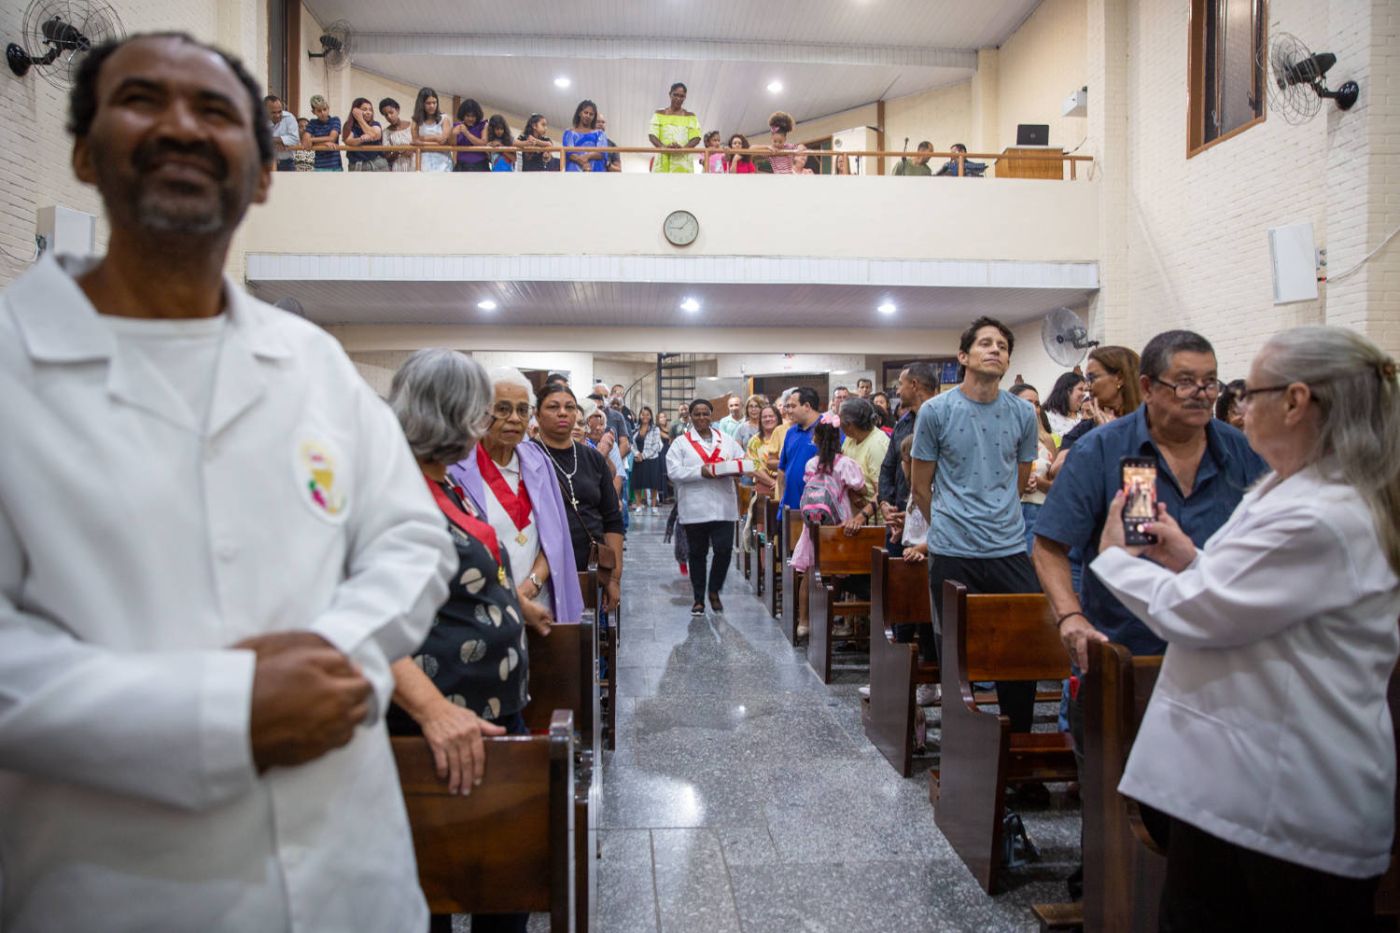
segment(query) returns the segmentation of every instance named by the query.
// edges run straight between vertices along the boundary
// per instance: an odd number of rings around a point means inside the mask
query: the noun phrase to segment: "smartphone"
[[[1156,544],[1156,536],[1143,531],[1141,526],[1156,520],[1156,490],[1157,468],[1155,460],[1141,457],[1123,457],[1120,462],[1120,474],[1121,488],[1125,495],[1123,518],[1125,541],[1128,545]]]

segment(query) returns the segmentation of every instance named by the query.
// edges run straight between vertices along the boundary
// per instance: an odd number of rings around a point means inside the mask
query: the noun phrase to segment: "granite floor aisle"
[[[732,572],[723,592],[725,612],[692,619],[690,590],[662,539],[664,514],[634,514],[625,558],[623,634],[619,645],[617,751],[606,754],[599,873],[599,928],[605,933],[778,933],[782,931],[940,931],[1035,930],[1030,903],[1063,899],[1063,880],[1077,858],[1078,810],[1064,808],[1059,793],[1050,808],[1022,814],[1043,858],[1013,876],[1009,891],[994,898],[983,894],[938,832],[927,796],[927,760],[904,781],[863,736],[858,689],[867,672],[854,666],[842,670],[835,685],[824,686],[806,664],[805,649],[789,646],[742,576]]]

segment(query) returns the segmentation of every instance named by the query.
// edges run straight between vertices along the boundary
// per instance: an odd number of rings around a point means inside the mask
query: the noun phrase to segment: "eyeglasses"
[[[1235,392],[1235,398],[1239,405],[1242,407],[1250,403],[1255,395],[1262,393],[1268,393],[1285,391],[1289,388],[1290,384],[1269,386],[1253,388],[1247,386],[1243,386]]]
[[[1155,377],[1153,381],[1172,389],[1177,399],[1182,400],[1188,399],[1199,394],[1209,398],[1218,397],[1224,385],[1218,379],[1202,383],[1197,383],[1192,381],[1170,382]]]
[[[494,404],[491,411],[494,418],[502,421],[507,420],[514,414],[519,416],[521,420],[528,421],[532,411],[532,406],[527,403],[513,404],[503,401]]]

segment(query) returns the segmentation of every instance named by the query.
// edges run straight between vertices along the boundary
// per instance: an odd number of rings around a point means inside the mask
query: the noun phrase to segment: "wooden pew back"
[[[822,576],[847,575],[868,575],[872,569],[870,555],[872,547],[881,547],[886,539],[884,526],[868,526],[861,528],[855,535],[847,536],[842,526],[808,524],[807,529],[814,549],[813,566]]]
[[[566,710],[553,714],[549,736],[492,738],[485,740],[487,762],[484,781],[467,796],[449,794],[446,782],[437,776],[430,747],[421,737],[396,737],[391,740],[413,835],[420,882],[432,913],[550,912],[552,931],[574,930],[573,720]]]
[[[871,548],[871,573],[872,633],[897,624],[931,624],[931,607],[928,588],[928,566],[927,562],[909,563],[900,558],[891,558],[883,547],[875,546]]]
[[[870,692],[868,712],[864,725],[866,736],[903,777],[911,776],[914,746],[915,694],[919,664],[916,644],[893,643],[893,632],[886,631],[897,624],[931,624],[931,609],[927,579],[927,562],[909,563],[897,557],[891,558],[883,547],[871,547],[871,603]]]
[[[948,652],[943,655],[944,665],[956,664],[957,677],[967,681],[1005,680],[1017,681],[1066,679],[1070,672],[1068,656],[1059,637],[1048,600],[1041,594],[1009,595],[969,595],[961,585],[951,590],[945,586],[943,608],[944,644],[959,646],[956,659]],[[971,639],[958,637],[947,629],[949,618],[959,622],[974,617],[978,636]]]
[[[1162,663],[1161,656],[1135,658],[1121,645],[1091,641],[1088,645],[1089,668],[1082,678],[1079,698],[1084,714],[1084,764],[1082,770],[1084,885],[1084,926],[1086,933],[1155,931],[1161,891],[1165,876],[1165,860],[1141,842],[1140,827],[1134,828],[1134,811],[1116,790]]]

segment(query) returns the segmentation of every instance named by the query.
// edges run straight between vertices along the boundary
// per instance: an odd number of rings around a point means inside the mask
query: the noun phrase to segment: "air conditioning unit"
[[[1075,91],[1065,99],[1062,105],[1062,115],[1068,117],[1082,117],[1087,115],[1087,85]]]

